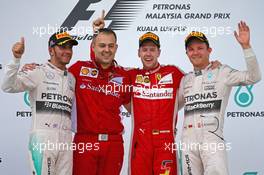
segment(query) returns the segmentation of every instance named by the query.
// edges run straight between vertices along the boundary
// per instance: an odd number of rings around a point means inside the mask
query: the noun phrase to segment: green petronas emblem
[[[40,139],[39,141],[36,135],[32,135],[30,138],[29,151],[30,149],[31,157],[33,162],[34,168],[36,172],[36,175],[41,175],[42,173],[43,156],[43,150],[41,150],[41,147],[37,147],[43,142],[40,142]]]
[[[259,173],[255,172],[246,172],[242,175],[257,175]]]
[[[183,164],[182,151],[180,148],[178,152],[178,158],[179,156],[178,161],[180,170],[180,174],[182,175],[183,173]]]
[[[27,90],[24,94],[24,102],[29,106],[30,106],[29,93]]]
[[[241,107],[246,107],[250,105],[253,101],[254,96],[253,95],[252,91],[251,91],[253,87],[253,85],[249,85],[245,86],[239,86],[235,94],[235,100],[236,104],[240,106]]]

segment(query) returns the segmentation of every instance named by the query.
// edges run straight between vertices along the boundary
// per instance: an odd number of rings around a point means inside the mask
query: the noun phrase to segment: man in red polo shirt
[[[123,128],[120,117],[120,106],[129,103],[130,99],[127,88],[128,88],[129,80],[126,71],[115,63],[114,59],[117,47],[115,33],[110,29],[104,29],[99,30],[92,44],[92,49],[95,54],[95,59],[88,61],[78,61],[69,68],[69,70],[74,76],[76,80],[76,86],[77,126],[76,135],[75,133],[74,142],[77,146],[77,150],[74,151],[73,162],[73,171],[74,175],[106,175],[119,175],[123,162],[123,155],[124,153],[122,136]]]

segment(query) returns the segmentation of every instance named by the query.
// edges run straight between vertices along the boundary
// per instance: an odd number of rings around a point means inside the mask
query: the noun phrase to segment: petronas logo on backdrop
[[[239,86],[235,93],[234,99],[237,105],[241,107],[247,107],[252,104],[253,100],[254,100],[254,96],[252,92],[253,85],[248,85],[246,86]]]
[[[30,106],[29,93],[30,92],[25,92],[24,95],[24,101],[27,106]]]

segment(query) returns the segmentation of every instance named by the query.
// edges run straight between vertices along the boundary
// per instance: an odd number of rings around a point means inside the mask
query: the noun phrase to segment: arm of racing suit
[[[226,82],[227,85],[232,86],[243,85],[247,85],[254,84],[261,80],[261,74],[258,62],[252,48],[248,48],[243,50],[247,66],[247,70],[245,71],[238,71],[229,67],[229,73]]]
[[[184,77],[182,77],[179,88],[177,93],[178,105],[178,111],[179,111],[183,108],[185,103],[184,98]]]
[[[41,79],[40,75],[36,74],[36,70],[23,72],[19,72],[20,60],[19,58],[14,58],[10,63],[6,65],[5,70],[5,72],[1,88],[4,92],[13,93],[22,92],[27,90],[31,90],[37,86],[38,84],[38,79]]]

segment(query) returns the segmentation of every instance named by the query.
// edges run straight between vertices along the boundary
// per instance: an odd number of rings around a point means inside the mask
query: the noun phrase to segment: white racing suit
[[[203,70],[191,72],[184,76],[181,83],[179,92],[180,96],[179,104],[185,103],[184,110],[184,121],[181,145],[182,155],[183,175],[225,175],[229,174],[228,171],[226,150],[229,150],[231,146],[226,143],[223,137],[223,130],[225,111],[232,86],[245,85],[250,85],[258,82],[261,78],[260,69],[253,51],[251,48],[244,50],[244,53],[247,66],[247,71],[238,71],[233,69],[226,65],[223,65],[218,68],[213,70],[209,69],[210,65]]]
[[[20,63],[20,59],[15,59],[6,66],[6,70],[2,86],[2,88],[5,92],[14,93],[26,91],[29,91],[29,96],[32,113],[32,127],[30,136],[29,147],[28,146],[31,168],[31,174],[36,175],[72,175],[72,151],[70,146],[72,141],[71,122],[71,114],[73,98],[74,98],[75,80],[73,76],[66,71],[63,71],[57,68],[49,62],[43,65],[41,65],[32,71],[22,72],[18,72]]]

